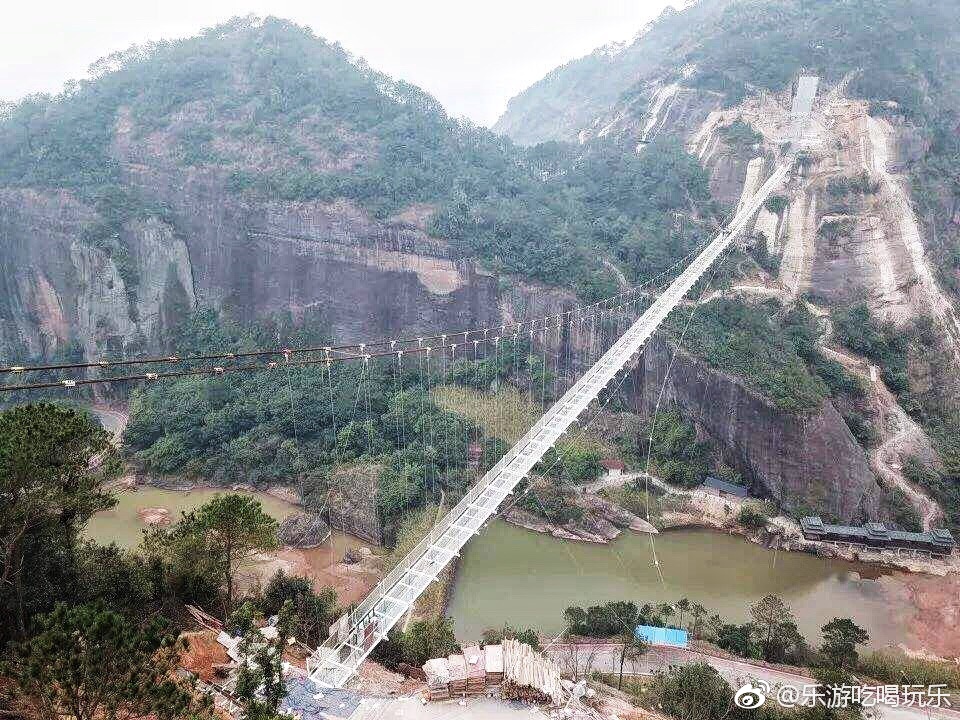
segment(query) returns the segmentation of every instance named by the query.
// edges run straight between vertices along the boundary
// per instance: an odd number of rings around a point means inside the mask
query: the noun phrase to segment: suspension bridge
[[[328,641],[313,654],[308,665],[311,679],[322,687],[342,687],[390,630],[474,535],[478,533],[500,505],[615,377],[635,360],[646,342],[687,293],[748,226],[763,204],[784,183],[792,168],[795,157],[787,156],[756,193],[646,310],[612,345],[542,416],[518,442],[495,464],[403,559],[386,575],[365,600],[338,622]]]
[[[797,162],[796,150],[786,154],[751,198],[744,198],[732,220],[711,239],[668,271],[693,258],[635,319],[620,311],[645,296],[645,286],[630,289],[611,298],[562,313],[495,328],[465,330],[427,337],[393,339],[349,345],[275,349],[185,357],[171,356],[79,363],[0,367],[0,374],[40,373],[41,380],[0,386],[0,392],[58,388],[78,388],[85,385],[270,370],[317,365],[326,370],[332,392],[332,366],[357,361],[365,370],[372,360],[396,361],[396,379],[402,379],[402,359],[411,354],[427,362],[427,381],[419,383],[429,391],[431,353],[454,360],[457,350],[472,348],[476,362],[478,346],[495,346],[498,352],[512,333],[514,348],[525,323],[532,342],[538,319],[545,352],[547,327],[556,327],[558,346],[565,321],[569,329],[587,317],[598,318],[602,330],[603,311],[619,312],[626,329],[604,350],[606,342],[597,343],[595,363],[590,351],[586,370],[555,401],[517,442],[491,467],[384,578],[361,603],[337,621],[328,638],[308,659],[309,677],[320,687],[342,688],[379,643],[471,539],[477,534],[564,434],[576,423],[588,408],[620,373],[631,368],[649,339],[696,284],[749,226],[765,202],[786,182]],[[97,369],[108,374],[100,377],[77,376],[66,379],[45,379],[49,373],[65,370],[89,372]],[[171,365],[176,369],[123,373],[127,367]],[[800,128],[807,121],[812,97],[805,98]],[[331,394],[330,415],[336,437],[337,423]]]

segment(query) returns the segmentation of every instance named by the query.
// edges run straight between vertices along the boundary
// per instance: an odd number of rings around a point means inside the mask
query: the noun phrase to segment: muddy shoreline
[[[159,476],[144,472],[138,468],[131,468],[131,472],[126,473],[125,478],[132,478],[135,484],[169,491],[189,493],[194,490],[219,490],[225,492],[238,491],[262,493],[299,508],[303,508],[297,491],[290,487],[282,485],[272,485],[264,487],[257,487],[248,483],[236,483],[225,485],[208,481],[203,479],[185,478],[181,476]]]
[[[804,553],[849,564],[852,571],[865,578],[878,580],[892,607],[903,607],[906,634],[897,645],[908,654],[945,660],[960,659],[960,575],[957,571],[956,561],[939,563],[939,569],[925,560],[917,570],[890,563],[879,557],[865,558],[856,552],[829,552],[835,550],[787,538],[778,532],[752,531],[740,526],[710,522],[709,518],[684,513],[672,515],[659,531],[666,533],[696,528],[740,537],[759,546],[774,550],[779,550]],[[532,532],[551,534],[559,540],[590,542],[568,534],[551,532],[549,523],[539,522],[530,528],[523,517],[515,519],[505,515],[505,522]]]
[[[911,653],[942,658],[960,658],[960,615],[960,575],[952,565],[942,564],[939,572],[924,567],[914,570],[886,562],[879,558],[862,558],[857,554],[823,553],[821,549],[786,539],[780,532],[752,531],[734,524],[714,522],[710,516],[675,513],[665,516],[661,532],[701,528],[741,537],[745,540],[767,548],[798,552],[839,559],[851,564],[853,570],[867,577],[872,566],[883,578],[884,590],[893,598],[905,598],[907,633],[900,646]],[[342,604],[356,602],[374,587],[382,575],[374,561],[353,565],[342,563],[340,557],[312,557],[317,551],[284,548],[263,558],[262,571],[256,581],[263,582],[278,569],[308,576],[318,587],[326,585],[336,588]],[[282,487],[259,488],[238,484],[229,487],[181,478],[159,478],[137,474],[137,484],[180,492],[202,489],[257,491],[294,505],[291,489]],[[508,513],[503,519],[531,532],[550,533],[559,539],[606,544],[608,539],[587,539],[540,521],[528,524],[525,517],[512,517]],[[449,569],[451,579],[446,585],[441,605],[443,614],[448,614],[461,571],[459,558],[455,558]]]

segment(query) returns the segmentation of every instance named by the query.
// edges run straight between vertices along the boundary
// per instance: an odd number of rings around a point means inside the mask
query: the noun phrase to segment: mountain
[[[611,109],[636,98],[646,83],[686,73],[690,85],[721,92],[732,101],[749,89],[778,90],[802,68],[822,75],[835,81],[854,68],[870,67],[869,78],[862,81],[866,96],[874,89],[887,100],[896,99],[916,110],[921,97],[933,92],[946,96],[934,102],[957,110],[956,51],[948,30],[956,20],[956,6],[925,0],[916,3],[905,0],[826,0],[820,3],[801,0],[697,0],[679,11],[669,7],[627,44],[606,46],[557,68],[511,100],[493,128],[523,145],[553,140],[576,141],[583,130],[601,130]],[[632,109],[641,115],[646,108],[641,102]]]
[[[841,519],[892,518],[906,525],[939,518],[910,500],[918,482],[932,489],[951,519],[956,481],[949,440],[960,403],[950,317],[954,198],[951,53],[942,10],[932,5],[915,21],[895,0],[882,3],[714,2],[666,13],[627,47],[566,66],[551,82],[580,108],[563,123],[563,138],[527,147],[453,119],[424,91],[392,79],[304,28],[277,19],[240,18],[185,40],[137,48],[105,58],[57,97],[35,96],[3,109],[0,126],[0,346],[5,357],[93,359],[181,349],[185,325],[207,344],[236,346],[310,327],[310,337],[347,341],[455,327],[489,326],[560,310],[663,272],[690,253],[765,176],[782,153],[794,77],[801,68],[821,71],[828,91],[819,146],[805,155],[802,175],[762,211],[751,236],[717,270],[713,293],[688,326],[670,322],[636,371],[627,407],[645,417],[660,394],[674,347],[684,355],[665,398],[713,452],[686,468],[724,467],[795,512],[810,510]],[[213,423],[183,453],[167,453],[174,439],[140,406],[132,423],[169,473],[206,462],[204,473],[229,476],[241,438],[215,402],[190,412]],[[190,383],[149,393],[151,408],[187,408],[172,398],[198,396]],[[876,23],[894,49],[870,67],[864,44]],[[936,227],[903,207],[908,181]],[[864,27],[852,34],[829,29],[856,16]],[[258,459],[252,464],[275,467],[280,480],[290,464]],[[543,114],[531,113],[529,138],[540,134]],[[924,259],[922,235],[938,259]],[[873,383],[869,365],[879,366],[882,383]],[[261,442],[268,456],[281,445]]]
[[[713,200],[730,209],[757,189],[791,140],[790,100],[799,74],[820,76],[819,120],[810,128],[802,175],[763,208],[753,228],[751,253],[758,266],[737,287],[742,303],[773,302],[806,315],[817,329],[798,344],[830,387],[833,401],[860,445],[883,490],[881,514],[900,513],[894,507],[912,504],[918,521],[960,523],[960,468],[957,437],[960,426],[960,324],[957,311],[960,281],[960,52],[952,32],[960,17],[957,4],[900,0],[702,0],[679,12],[668,11],[619,53],[598,52],[557,69],[512,100],[496,127],[521,143],[560,139],[587,145],[602,139],[641,156],[665,138],[682,143],[707,171]],[[673,402],[708,435],[730,433],[731,422],[712,413],[720,389],[709,391],[693,382],[675,385]],[[686,350],[719,370],[750,378],[740,356],[719,358],[701,345]],[[833,456],[838,463],[861,451],[846,449]]]
[[[493,131],[506,135],[519,144],[530,145],[552,140],[575,142],[580,130],[591,126],[641,78],[672,62],[676,56],[694,43],[702,25],[715,19],[729,0],[714,0],[694,4],[682,12],[669,7],[629,42],[613,44],[599,48],[587,56],[571,61],[553,70],[542,79],[510,100],[506,110],[493,127]]]
[[[604,185],[608,169],[602,161],[582,163],[580,155],[559,147],[527,151],[488,131],[451,119],[433,98],[416,87],[392,79],[306,29],[278,19],[238,18],[193,38],[132,48],[95,63],[89,79],[69,84],[59,96],[30,96],[0,113],[0,348],[10,357],[90,357],[137,352],[154,347],[187,311],[200,306],[227,309],[243,320],[275,312],[322,312],[335,335],[344,337],[486,323],[499,312],[501,288],[547,285],[588,298],[611,293],[619,276],[601,262],[596,245],[619,242],[621,235],[610,236],[603,219],[644,217],[658,224],[706,189],[699,168],[674,145],[640,162],[639,182],[618,163],[624,208],[591,201],[569,177]],[[687,189],[649,203],[630,191],[634,182]],[[683,245],[699,241],[690,233]]]

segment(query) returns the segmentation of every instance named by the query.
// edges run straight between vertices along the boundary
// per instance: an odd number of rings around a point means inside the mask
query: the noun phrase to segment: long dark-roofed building
[[[749,489],[743,486],[731,483],[712,476],[707,476],[702,484],[700,488],[708,493],[721,496],[726,495],[735,497],[746,498],[750,496]]]
[[[936,529],[919,533],[888,529],[881,523],[871,522],[859,527],[827,524],[818,516],[808,516],[801,519],[800,524],[804,537],[809,540],[896,551],[907,550],[926,552],[938,556],[948,556],[956,547],[956,541],[948,529]]]

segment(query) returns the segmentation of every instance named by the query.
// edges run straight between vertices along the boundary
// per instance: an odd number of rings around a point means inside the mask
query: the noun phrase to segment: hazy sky
[[[159,2],[132,0],[54,0],[47,2],[12,1],[4,3],[0,47],[0,99],[13,100],[33,91],[57,92],[65,80],[82,77],[95,59],[142,41],[185,37],[238,14],[276,15],[311,27],[317,35],[340,42],[348,50],[367,59],[377,69],[419,85],[438,98],[452,114],[466,116],[481,124],[492,124],[502,111],[508,99],[546,74],[551,68],[609,42],[627,39],[670,4],[681,6],[682,0],[456,0],[165,0]]]

